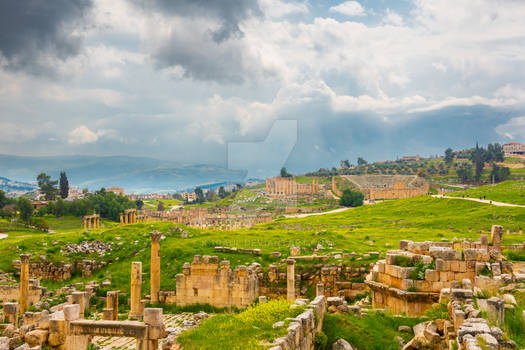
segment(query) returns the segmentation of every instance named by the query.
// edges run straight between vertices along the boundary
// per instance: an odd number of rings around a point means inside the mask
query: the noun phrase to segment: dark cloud
[[[262,13],[257,0],[129,0],[133,3],[147,10],[155,10],[165,14],[177,15],[184,17],[208,17],[221,21],[221,28],[212,33],[212,38],[218,43],[228,39],[233,35],[241,35],[242,33],[238,26],[240,22],[249,16],[254,15],[261,15]]]
[[[1,0],[0,5],[0,53],[7,61],[7,69],[14,70],[22,70],[37,75],[54,70],[49,65],[49,57],[64,60],[77,54],[81,47],[81,41],[79,37],[72,34],[72,30],[81,23],[87,13],[92,6],[92,0]]]
[[[240,22],[252,16],[263,16],[257,0],[129,0],[144,11],[159,13],[166,17],[175,16],[187,19],[200,19],[209,20],[209,26],[203,27],[202,21],[194,22],[188,21],[185,26],[195,25],[195,28],[187,28],[183,31],[175,29],[168,38],[154,49],[151,53],[157,68],[161,69],[176,66],[184,67],[185,76],[197,80],[225,83],[240,83],[250,76],[249,69],[256,65],[246,54],[246,49],[242,41],[243,33],[240,28]]]

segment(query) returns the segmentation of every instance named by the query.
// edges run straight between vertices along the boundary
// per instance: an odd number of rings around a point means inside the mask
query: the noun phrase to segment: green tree
[[[69,184],[66,173],[65,172],[61,172],[60,174],[59,185],[59,193],[61,198],[65,199],[68,197],[69,193]]]
[[[469,182],[472,178],[472,166],[470,165],[466,166],[464,166],[457,169],[456,172],[461,183],[465,183]]]
[[[357,162],[358,165],[365,165],[369,163],[363,158],[361,157],[358,157]]]
[[[160,200],[157,207],[157,211],[164,211],[165,209],[164,203],[161,201]]]
[[[33,213],[33,206],[28,198],[24,197],[20,197],[17,202],[17,211],[18,209],[20,219],[25,222],[29,222],[30,218]]]
[[[196,196],[196,202],[199,203],[204,203],[205,199],[202,189],[200,187],[196,187],[194,191],[194,192]]]
[[[444,160],[446,164],[450,165],[453,162],[454,158],[454,154],[452,148],[447,148],[445,151],[445,156]]]
[[[280,176],[283,177],[291,177],[291,176],[290,172],[289,174],[286,168],[284,167],[282,167],[280,172]]]
[[[502,167],[495,165],[494,165],[491,172],[491,179],[494,179],[495,182],[500,182],[508,180],[510,177],[510,169],[506,167]]]
[[[218,197],[222,199],[226,197],[227,195],[225,190],[223,186],[220,186],[218,192]]]
[[[57,185],[58,181],[52,181],[50,176],[44,173],[41,173],[37,176],[37,180],[40,191],[45,197],[45,199],[49,201],[54,200],[55,200],[58,192]]]
[[[135,201],[136,206],[138,210],[141,210],[143,208],[144,204],[144,202],[140,199],[139,199]]]
[[[356,207],[361,206],[363,205],[364,195],[362,192],[358,191],[353,191],[349,189],[344,189],[342,195],[340,199],[340,204],[341,206],[350,207]]]
[[[474,167],[475,171],[474,177],[475,181],[479,181],[481,177],[486,157],[486,153],[484,149],[479,147],[477,142],[476,147],[472,153],[471,154],[471,160]]]
[[[4,191],[0,190],[0,208],[1,208],[6,205],[11,203],[10,199],[6,196]]]

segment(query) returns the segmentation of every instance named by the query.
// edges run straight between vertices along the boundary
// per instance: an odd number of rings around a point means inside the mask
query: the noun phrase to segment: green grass
[[[514,204],[525,205],[525,181],[506,181],[498,184],[482,186],[462,191],[454,192],[447,195],[458,197],[469,195],[472,198],[479,198],[485,196],[487,200],[490,200]]]
[[[0,257],[0,270],[13,273],[12,260],[19,259],[20,253],[31,252],[33,260],[38,260],[40,255],[45,255],[47,260],[70,262],[81,259],[94,259],[108,262],[109,266],[85,279],[78,276],[69,281],[60,282],[42,281],[43,285],[52,289],[66,284],[83,280],[103,280],[108,277],[112,279],[112,288],[128,291],[131,261],[143,261],[143,294],[149,293],[150,231],[159,229],[167,238],[161,241],[161,289],[166,290],[175,290],[175,274],[182,272],[183,262],[192,262],[194,254],[207,255],[217,255],[221,259],[230,260],[232,267],[259,261],[265,269],[270,263],[280,264],[280,259],[271,257],[270,253],[276,251],[288,256],[290,246],[298,245],[306,249],[303,254],[311,254],[314,247],[320,244],[325,248],[319,254],[339,251],[363,253],[373,251],[383,252],[397,247],[399,239],[409,239],[417,241],[434,240],[456,240],[462,238],[479,239],[481,229],[488,231],[493,223],[514,229],[525,221],[525,212],[523,208],[499,207],[468,201],[427,197],[419,197],[385,202],[331,214],[301,218],[279,219],[273,222],[251,228],[231,231],[205,230],[181,227],[182,230],[188,231],[188,238],[182,239],[177,225],[167,222],[142,223],[120,227],[114,222],[112,227],[93,231],[88,235],[82,233],[82,229],[49,233],[22,228],[18,231],[8,231],[9,238],[1,240],[3,253]],[[80,254],[64,256],[59,249],[67,243],[78,243],[86,240],[99,240],[113,244],[113,250],[104,256]],[[214,252],[214,246],[223,246],[243,248],[261,248],[262,254],[259,258],[248,254]],[[503,245],[521,243],[524,239],[519,235],[503,235]],[[58,223],[51,219],[51,229],[57,228]],[[0,228],[9,226],[5,221],[0,221]],[[311,261],[297,263],[306,265],[318,263]],[[283,273],[287,267],[281,263],[280,267]],[[337,259],[330,262],[339,263]],[[349,259],[342,262],[351,263]]]
[[[181,201],[173,199],[164,199],[160,200],[156,199],[154,200],[144,200],[144,209],[156,210],[158,206],[159,202],[162,202],[164,206],[165,210],[168,210],[174,206],[181,205],[182,203]]]
[[[508,258],[506,259],[508,259],[512,261],[525,261],[525,251],[519,251],[507,250],[502,253]]]
[[[523,310],[525,310],[525,292],[524,290],[513,292],[517,302],[516,308],[512,309],[505,309],[504,325],[503,329],[511,339],[515,341],[520,349],[525,348],[525,321],[523,317]]]
[[[398,327],[403,325],[412,327],[423,320],[415,318],[396,317],[387,313],[383,315],[379,313],[374,312],[369,315],[364,315],[360,318],[352,314],[344,314],[340,315],[326,314],[323,326],[323,332],[328,336],[327,348],[318,350],[326,350],[331,349],[332,344],[341,338],[345,339],[355,348],[361,350],[399,350],[399,344],[394,338],[399,335],[407,342],[414,336],[411,334],[398,332]]]
[[[271,327],[275,322],[283,321],[288,317],[294,318],[304,311],[304,307],[294,308],[290,308],[290,304],[282,299],[277,300],[271,300],[265,304],[260,304],[252,306],[237,314],[221,315],[217,315],[202,322],[200,326],[189,331],[184,332],[179,336],[178,341],[186,350],[244,350],[265,349],[261,342],[271,343],[270,342],[286,333],[287,324],[283,327],[275,329]]]

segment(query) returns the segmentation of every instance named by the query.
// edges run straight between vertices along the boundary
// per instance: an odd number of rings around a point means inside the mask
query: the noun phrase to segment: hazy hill
[[[0,155],[0,176],[26,182],[35,182],[38,173],[45,172],[51,175],[53,179],[58,179],[60,171],[66,171],[70,185],[85,188],[93,189],[116,186],[125,188],[129,192],[145,192],[172,191],[202,184],[220,182],[241,182],[245,176],[244,172],[231,170],[222,167],[210,165],[196,165],[186,166],[173,162],[144,157],[114,156],[101,157],[93,156],[62,156],[40,157],[28,157]]]

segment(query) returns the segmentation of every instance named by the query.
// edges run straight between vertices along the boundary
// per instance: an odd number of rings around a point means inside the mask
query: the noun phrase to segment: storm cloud
[[[3,66],[10,70],[23,71],[37,75],[48,72],[53,69],[53,64],[56,59],[63,61],[68,58],[77,54],[81,47],[81,39],[77,29],[81,26],[86,14],[92,6],[92,0],[55,0],[51,1],[35,0],[2,0],[0,4],[0,53],[4,58]]]

